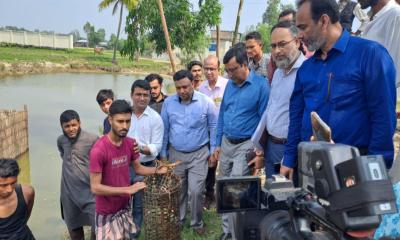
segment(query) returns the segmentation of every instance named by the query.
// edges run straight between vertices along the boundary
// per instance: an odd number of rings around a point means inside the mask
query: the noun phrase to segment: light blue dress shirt
[[[161,157],[167,157],[167,145],[169,144],[178,151],[185,152],[192,152],[197,150],[210,141],[210,152],[213,152],[216,145],[216,140],[217,111],[214,103],[211,98],[197,91],[194,91],[191,102],[187,104],[181,102],[179,96],[176,94],[167,98],[164,103],[161,114],[164,124],[164,133],[163,144],[161,152]]]
[[[250,138],[254,133],[263,114],[266,109],[268,101],[270,89],[269,83],[265,78],[254,73],[255,72],[251,70],[245,82],[240,86],[237,85],[230,79],[225,89],[225,90],[219,114],[217,136],[217,146],[221,146],[222,136],[224,135],[231,139]]]

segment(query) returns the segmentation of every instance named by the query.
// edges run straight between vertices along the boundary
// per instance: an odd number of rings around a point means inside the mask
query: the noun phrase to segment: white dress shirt
[[[290,100],[293,90],[298,69],[300,68],[302,64],[307,58],[300,52],[300,55],[288,73],[286,74],[284,69],[277,68],[277,69],[274,73],[271,85],[271,89],[267,107],[255,132],[252,137],[252,141],[258,150],[263,150],[263,148],[259,142],[264,131],[265,128],[270,135],[279,138],[287,138],[289,123],[289,108]]]
[[[361,9],[361,5],[358,3],[357,3],[354,8],[353,11],[354,16],[360,21],[360,27],[357,29],[362,33],[365,29],[365,28],[368,23],[369,19],[368,14],[367,14]],[[339,1],[339,12],[342,12],[345,7],[348,3],[349,2],[343,1]]]
[[[217,112],[219,113],[220,107],[225,89],[226,86],[229,80],[223,77],[219,76],[218,78],[215,86],[213,90],[209,85],[208,80],[204,81],[199,88],[199,90],[197,91],[201,92],[211,98],[215,104],[217,108]]]
[[[133,113],[131,119],[131,125],[127,135],[128,137],[135,138],[139,145],[139,146],[143,145],[148,147],[150,151],[151,155],[140,154],[140,162],[146,162],[154,160],[157,156],[161,150],[163,140],[164,128],[163,122],[161,116],[154,110],[151,107],[147,106],[143,114],[138,117]]]
[[[362,36],[367,39],[373,40],[378,42],[384,46],[388,51],[393,60],[396,67],[397,74],[396,77],[396,88],[400,87],[400,6],[394,0],[390,0],[371,20],[367,25],[364,32]]]

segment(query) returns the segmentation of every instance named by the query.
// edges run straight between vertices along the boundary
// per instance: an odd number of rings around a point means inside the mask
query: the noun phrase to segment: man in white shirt
[[[220,107],[225,89],[228,79],[223,77],[219,76],[220,62],[218,58],[214,55],[211,55],[204,59],[203,69],[206,81],[201,84],[198,90],[203,93],[212,99],[215,104],[217,108],[217,113],[219,113]],[[204,206],[208,209],[210,204],[215,200],[214,192],[215,178],[216,171],[217,165],[216,161],[213,157],[213,154],[209,158],[209,165],[208,172],[206,180],[206,196]]]
[[[358,29],[354,34],[356,35],[360,35],[364,30],[369,20],[368,16],[361,8],[360,4],[356,3],[351,0],[339,0],[338,5],[339,3],[340,21],[342,27],[351,33],[352,33],[352,27],[354,18],[356,18],[360,21],[360,25]]]
[[[396,87],[398,88],[400,85],[400,6],[393,0],[358,0],[358,1],[363,9],[370,7],[370,22],[368,23],[362,36],[367,39],[373,40],[378,42],[384,46],[388,51],[393,60],[396,67],[397,74],[396,75]]]
[[[284,21],[276,24],[271,31],[271,53],[276,64],[277,68],[273,76],[270,95],[267,107],[257,128],[252,138],[253,143],[258,151],[264,151],[265,165],[266,176],[270,178],[274,174],[279,174],[279,169],[280,163],[283,157],[285,145],[287,139],[289,123],[289,107],[290,99],[293,89],[298,69],[306,59],[299,49],[301,43],[297,36],[298,31],[293,22]]]
[[[135,139],[138,143],[138,149],[140,153],[140,163],[146,167],[155,166],[155,160],[161,150],[163,138],[164,130],[163,122],[160,115],[154,110],[148,106],[150,101],[151,95],[150,91],[151,89],[149,84],[147,81],[139,79],[132,84],[131,91],[131,96],[133,104],[133,113],[131,119],[131,124],[127,136]],[[138,233],[140,233],[140,229],[143,217],[142,208],[143,189],[134,195],[134,200],[133,215],[135,223],[139,229]],[[143,181],[143,177],[135,175],[131,168],[131,181],[134,182]]]

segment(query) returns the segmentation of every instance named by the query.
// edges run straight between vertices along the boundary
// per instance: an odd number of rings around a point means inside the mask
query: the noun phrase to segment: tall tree
[[[122,19],[124,6],[126,6],[128,10],[130,10],[137,6],[139,0],[102,0],[100,4],[99,5],[99,9],[100,11],[114,4],[112,14],[114,15],[118,9],[118,6],[120,6],[120,14],[119,18],[118,29],[115,43],[114,45],[113,56],[112,63],[117,64],[116,58],[116,54],[117,46],[121,28]]]
[[[89,41],[89,37],[91,30],[91,24],[88,22],[87,21],[83,28],[85,33],[86,33],[87,39],[88,43]]]
[[[238,9],[237,13],[236,20],[235,28],[233,36],[232,44],[233,46],[236,42],[238,33],[238,29],[240,24],[240,18],[243,5],[244,0],[240,0]]]
[[[268,0],[267,7],[267,8],[262,17],[262,22],[273,26],[274,25],[277,23],[280,10],[280,0]]]

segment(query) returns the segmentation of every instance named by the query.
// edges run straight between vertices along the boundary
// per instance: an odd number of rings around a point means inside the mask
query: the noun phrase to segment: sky
[[[112,33],[116,33],[118,24],[118,14],[112,16],[112,7],[99,12],[98,5],[101,0],[14,0],[10,1],[0,0],[0,26],[14,26],[32,30],[38,29],[42,31],[53,31],[57,33],[69,33],[76,28],[84,37],[83,26],[88,20],[96,29],[101,28],[105,28],[107,39]],[[263,14],[267,7],[267,0],[245,0],[243,6],[239,31],[244,32],[250,26],[261,22]],[[221,30],[234,30],[234,28],[239,0],[219,0],[223,6]],[[294,4],[295,0],[281,0],[283,4],[291,3]],[[123,25],[123,30],[125,25],[125,17],[127,13],[125,10]],[[197,0],[190,0],[197,5]],[[126,36],[126,33],[121,36]]]

